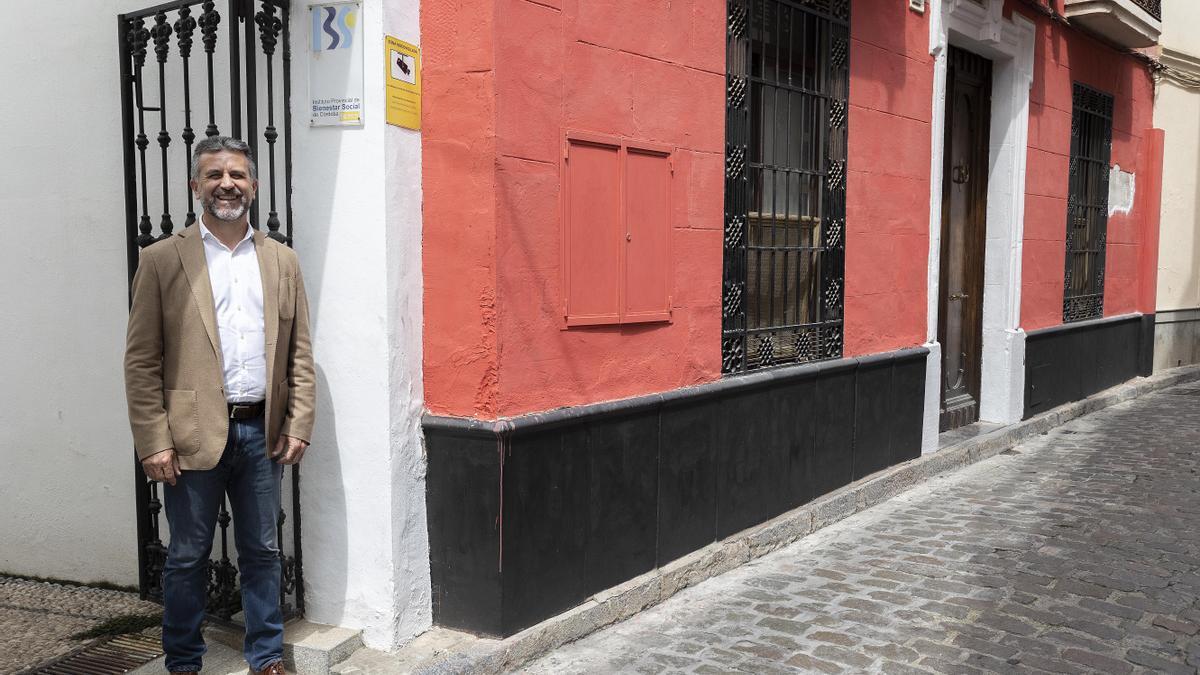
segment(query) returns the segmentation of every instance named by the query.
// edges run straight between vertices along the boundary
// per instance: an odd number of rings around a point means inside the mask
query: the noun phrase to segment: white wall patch
[[[1134,173],[1122,171],[1119,165],[1115,165],[1110,169],[1108,204],[1108,216],[1117,213],[1129,213],[1133,207],[1136,189],[1136,177]]]

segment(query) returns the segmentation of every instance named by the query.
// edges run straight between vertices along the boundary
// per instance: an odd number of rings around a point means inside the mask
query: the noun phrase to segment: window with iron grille
[[[735,373],[781,365],[842,356],[849,29],[849,0],[728,0],[727,51],[726,170],[723,290],[722,372]]]
[[[1103,300],[1109,179],[1114,97],[1076,82],[1073,86],[1073,106],[1070,155],[1063,320],[1069,322],[1101,317],[1103,313]]]

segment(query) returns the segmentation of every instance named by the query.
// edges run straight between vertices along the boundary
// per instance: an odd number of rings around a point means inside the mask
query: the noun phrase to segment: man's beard
[[[217,198],[215,195],[205,200],[202,200],[202,204],[205,211],[219,220],[227,222],[233,222],[241,219],[248,209],[250,199],[244,194],[239,194],[240,199],[236,202],[231,203]]]

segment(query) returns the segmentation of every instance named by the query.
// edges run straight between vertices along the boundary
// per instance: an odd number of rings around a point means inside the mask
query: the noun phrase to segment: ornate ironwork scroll
[[[165,239],[172,234],[173,224],[170,214],[169,197],[170,189],[168,165],[168,149],[171,139],[167,126],[165,70],[169,53],[170,41],[173,31],[164,11],[160,11],[155,14],[155,25],[151,32],[155,45],[155,51],[159,69],[159,103],[157,109],[160,115],[160,130],[157,138],[161,152],[161,170],[163,211],[160,222],[161,233],[158,239]]]
[[[1103,316],[1104,281],[1107,237],[1108,195],[1114,97],[1076,82],[1073,87],[1073,107],[1069,172],[1063,314],[1064,323]]]
[[[209,122],[205,132],[207,137],[219,135],[219,130],[215,120],[214,64],[213,59],[217,41],[217,33],[221,18],[215,7],[215,3],[211,1],[205,1],[202,6],[203,11],[198,22],[203,36],[202,40],[206,54],[207,68],[207,94]]]
[[[270,237],[289,244],[292,237],[290,115],[290,69],[289,0],[225,0],[223,12],[213,0],[177,0],[118,16],[125,184],[127,260],[130,281],[136,269],[140,250],[172,235],[174,228],[170,192],[181,187],[190,171],[190,156],[196,135],[192,125],[192,76],[190,62],[197,27],[205,55],[203,91],[207,104],[206,137],[222,133],[217,112],[227,102],[230,112],[226,133],[247,141],[257,161],[261,143],[267,146],[267,164],[259,163],[259,178],[268,185],[270,211],[268,227]],[[159,527],[163,509],[159,484],[148,481],[135,461],[138,524],[139,584],[143,598],[162,601],[162,572],[168,552]],[[304,613],[299,501],[299,470],[293,466],[289,471],[291,500],[280,513],[277,530],[281,560],[282,604],[287,618]],[[227,505],[222,503],[217,520],[219,541],[209,566],[208,609],[211,618],[228,621],[241,610],[237,567],[231,559],[228,536],[232,518]],[[154,167],[147,160],[148,139],[145,113],[158,113],[161,161]],[[189,170],[173,179],[169,171],[170,147],[173,133],[178,133],[185,146],[184,161]],[[151,44],[158,65],[157,90],[142,77]],[[255,55],[260,49],[266,57],[266,91],[257,89]],[[267,110],[267,125],[260,138],[254,124],[260,104]],[[196,223],[195,201],[189,189],[185,228]],[[149,215],[151,202],[163,206],[157,234]],[[221,82],[216,75],[216,66],[228,61],[229,82]],[[282,139],[282,167],[277,167],[277,143]],[[284,523],[291,521],[290,542],[285,537]],[[283,96],[276,95],[275,83],[281,77]],[[276,127],[277,111],[283,112],[283,126]],[[173,37],[177,47],[178,61],[170,48]],[[168,81],[179,84],[178,91],[168,89]],[[282,58],[274,58],[281,44]]]
[[[288,239],[279,232],[280,224],[276,203],[275,166],[275,145],[278,138],[274,115],[275,109],[273,56],[283,24],[275,14],[275,8],[272,2],[265,0],[262,4],[262,9],[255,15],[255,21],[260,31],[260,43],[267,60],[267,104],[268,122],[263,134],[267,144],[270,170],[269,189],[269,212],[267,224],[269,236],[285,243]]]
[[[849,0],[727,0],[726,172],[722,317],[722,372],[733,373],[842,356],[844,279],[845,213],[849,71]]]
[[[175,32],[178,37],[178,48],[182,60],[185,122],[181,137],[185,144],[185,175],[190,176],[190,158],[195,135],[191,120],[191,111],[190,58],[192,44],[192,36],[197,25],[196,20],[191,17],[191,9],[186,6],[179,9],[177,20],[174,25]],[[189,227],[195,223],[196,217],[194,210],[194,199],[191,189],[184,188],[188,201],[188,210],[185,221],[185,227]]]

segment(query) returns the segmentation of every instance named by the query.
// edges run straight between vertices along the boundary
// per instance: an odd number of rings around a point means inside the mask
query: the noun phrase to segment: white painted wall
[[[1197,87],[1170,77],[1160,77],[1157,83],[1154,112],[1154,124],[1165,131],[1165,140],[1158,272],[1157,311],[1200,308],[1200,197],[1196,187],[1200,184],[1200,35],[1194,28],[1200,24],[1200,4],[1190,0],[1163,0],[1163,30],[1160,40],[1163,62],[1169,67],[1197,80]]]
[[[0,318],[0,479],[0,571],[134,585],[137,581],[132,443],[125,412],[122,366],[127,305],[127,281],[115,15],[138,4],[120,0],[76,0],[40,4],[22,20],[0,21],[0,80],[7,90],[0,114],[5,160],[0,166],[0,229],[9,244],[0,248]]]
[[[425,491],[426,460],[420,422],[424,407],[423,380],[423,317],[421,143],[420,132],[385,125],[386,156],[385,169],[387,180],[385,202],[388,236],[387,286],[389,295],[391,410],[391,444],[393,460],[391,479],[393,487],[392,516],[395,529],[392,538],[394,569],[397,579],[393,597],[397,619],[393,642],[400,643],[428,629],[432,624],[431,589]],[[385,33],[419,46],[419,0],[390,0],[385,2],[383,24]]]
[[[1200,52],[1200,38],[1195,29],[1200,23],[1200,4],[1192,0],[1162,0],[1161,4],[1162,16],[1162,24],[1159,45],[1188,52],[1194,55]]]
[[[363,5],[365,124],[359,128],[310,128],[303,113],[308,107],[307,75],[301,66],[293,68],[294,152],[294,205],[298,221],[295,239],[313,308],[313,337],[318,369],[318,419],[313,445],[304,462],[301,493],[307,613],[313,621],[362,628],[368,646],[391,648],[430,626],[428,537],[424,509],[424,463],[419,426],[423,397],[421,383],[420,134],[384,124],[383,32],[418,43],[417,0],[364,0]],[[310,0],[303,0],[292,15],[297,44],[305,44]],[[304,62],[298,49],[296,66]]]
[[[0,179],[0,223],[13,244],[0,251],[0,279],[7,291],[0,301],[6,328],[0,338],[0,571],[132,584],[137,580],[131,439],[126,418],[121,367],[128,305],[116,38],[116,14],[152,4],[151,0],[65,0],[39,5],[35,20],[0,23],[0,82],[19,83],[20,104],[0,106],[6,156]],[[428,546],[424,505],[424,458],[419,426],[423,395],[421,381],[420,134],[384,124],[383,32],[419,44],[418,0],[364,0],[366,124],[360,128],[309,128],[307,80],[308,0],[297,0],[293,14],[293,143],[295,239],[312,307],[319,410],[313,445],[302,464],[303,553],[309,619],[363,629],[369,646],[393,648],[430,625]]]

